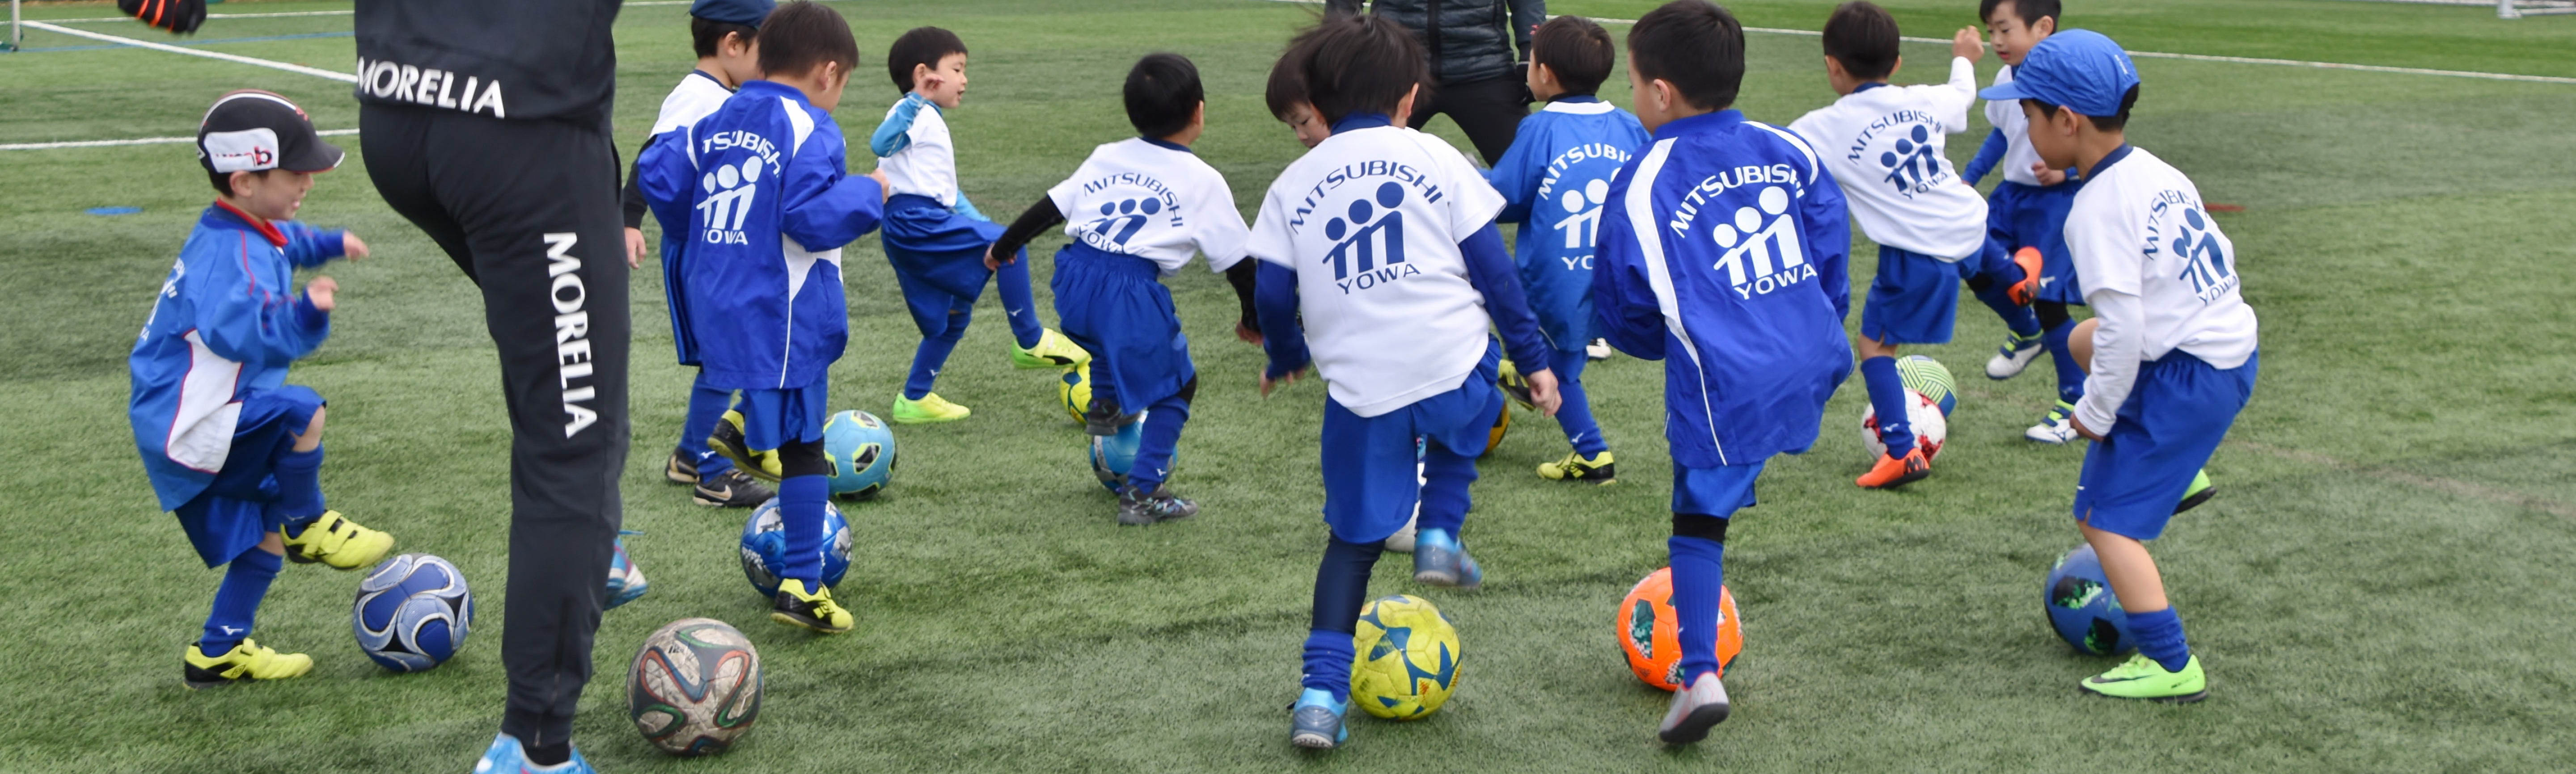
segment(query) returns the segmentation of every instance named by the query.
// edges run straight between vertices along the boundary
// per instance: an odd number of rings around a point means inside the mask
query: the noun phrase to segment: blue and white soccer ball
[[[353,630],[361,650],[382,667],[401,673],[429,670],[456,654],[469,634],[474,615],[473,599],[464,577],[450,561],[424,553],[405,553],[383,560],[364,577],[354,602]]]
[[[780,581],[775,569],[785,563],[786,543],[779,499],[773,497],[756,508],[747,521],[740,539],[742,568],[748,581],[763,597],[775,597]],[[853,537],[842,514],[833,504],[825,502],[825,547],[820,581],[825,586],[837,585],[847,572]]]
[[[1120,491],[1127,484],[1127,478],[1141,444],[1141,435],[1145,416],[1141,413],[1136,421],[1122,427],[1111,436],[1089,436],[1088,458],[1095,476],[1105,488],[1112,492]]]
[[[867,411],[848,410],[831,416],[824,427],[824,442],[826,457],[830,465],[829,483],[833,496],[857,499],[872,497],[888,486],[896,459],[893,434],[888,424]]]
[[[2046,609],[2053,627],[2061,637],[2079,652],[2096,655],[2112,655],[2136,649],[2126,614],[2109,584],[2094,549],[2089,544],[2078,546],[2061,557],[2048,575],[2044,589]]]

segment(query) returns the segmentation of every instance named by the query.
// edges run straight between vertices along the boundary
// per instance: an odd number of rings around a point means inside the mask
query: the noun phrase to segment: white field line
[[[208,13],[206,19],[236,19],[341,16],[353,15],[354,10],[326,10],[317,11],[226,14],[227,13]],[[46,20],[56,24],[85,24],[133,21],[130,17],[86,17]],[[692,0],[647,0],[639,2],[628,2],[621,4],[626,7],[689,5]]]
[[[123,146],[192,143],[197,138],[190,137],[164,137],[110,140],[7,144],[0,144],[0,151]],[[341,136],[359,134],[359,129],[325,130],[316,133],[322,136]]]
[[[261,59],[220,52],[200,50],[69,28],[43,22],[26,21],[23,26],[51,32],[161,51],[270,68],[331,79],[354,84],[359,80],[354,74],[337,72],[288,63]]]

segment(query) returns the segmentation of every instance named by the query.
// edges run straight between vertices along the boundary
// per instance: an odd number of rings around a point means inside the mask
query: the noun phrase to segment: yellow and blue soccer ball
[[[850,410],[838,413],[827,420],[824,430],[825,455],[830,465],[829,483],[833,496],[856,499],[872,497],[888,486],[896,459],[894,439],[889,424],[865,411]]]
[[[1948,369],[1933,358],[1922,355],[1907,355],[1896,359],[1896,368],[1904,386],[1933,400],[1945,418],[1952,413],[1957,403],[1954,380]]]
[[[1076,422],[1083,422],[1091,402],[1092,392],[1087,361],[1064,369],[1059,378],[1058,391],[1059,403]]]
[[[1398,720],[1415,720],[1432,714],[1451,697],[1458,674],[1460,644],[1452,623],[1429,600],[1397,594],[1370,602],[1361,613],[1354,637],[1355,657],[1350,692],[1351,703],[1374,717]]]
[[[353,630],[363,653],[383,667],[400,673],[431,669],[453,656],[463,645],[474,617],[473,599],[464,578],[454,565],[441,557],[420,553],[407,553],[384,559],[363,578],[354,603]]]

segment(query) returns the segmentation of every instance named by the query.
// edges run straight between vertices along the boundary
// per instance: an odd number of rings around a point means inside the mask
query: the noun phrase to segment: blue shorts
[[[2222,370],[2177,349],[2162,358],[2142,364],[2131,394],[2117,411],[2117,423],[2103,441],[2090,445],[2084,460],[2071,513],[2086,526],[2143,541],[2158,538],[2197,472],[2205,466],[2237,415],[2250,399],[2258,371],[2259,353],[2237,368]]]
[[[1768,460],[1749,464],[1706,468],[1689,467],[1677,464],[1673,468],[1672,509],[1674,513],[1729,518],[1738,510],[1756,505],[1755,483]]]
[[[1077,242],[1066,246],[1057,256],[1051,284],[1062,332],[1093,356],[1089,375],[1096,389],[1106,386],[1124,411],[1133,413],[1177,392],[1195,376],[1194,365],[1168,289],[1158,281],[1158,265],[1141,257],[1111,253]]]
[[[173,511],[190,541],[208,567],[222,566],[262,541],[267,533],[279,530],[285,518],[273,505],[280,494],[272,473],[277,458],[292,451],[295,433],[310,425],[314,414],[327,403],[309,387],[288,384],[273,390],[252,393],[244,397],[226,462],[206,489]]]
[[[927,197],[907,194],[893,197],[887,204],[881,224],[882,245],[918,330],[925,336],[937,336],[947,331],[950,313],[971,308],[995,273],[982,263],[983,252],[1003,234],[1004,226],[955,214]]]
[[[828,376],[801,388],[781,389],[743,389],[733,408],[742,414],[745,443],[753,451],[775,451],[791,443],[820,443],[828,416]]]
[[[1325,490],[1324,517],[1334,536],[1351,543],[1375,543],[1393,534],[1412,518],[1422,490],[1416,438],[1447,453],[1472,458],[1482,455],[1490,439],[1491,428],[1503,408],[1502,392],[1494,386],[1498,374],[1499,349],[1490,345],[1485,358],[1460,386],[1375,417],[1359,417],[1328,396],[1321,431],[1321,469]]]
[[[2080,180],[2044,187],[2006,181],[1999,184],[1989,196],[1989,239],[2007,256],[2026,246],[2039,248],[2043,258],[2040,282],[2035,296],[2038,300],[2082,306],[2084,298],[2064,236],[2064,225],[2075,194],[2083,187]]]
[[[1960,274],[1948,261],[1884,245],[1880,247],[1876,273],[1869,287],[1859,330],[1863,336],[1887,344],[1940,344],[1950,342],[1957,313]]]

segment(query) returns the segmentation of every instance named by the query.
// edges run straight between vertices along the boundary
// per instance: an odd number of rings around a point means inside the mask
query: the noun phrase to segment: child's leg
[[[1129,481],[1137,490],[1149,494],[1158,490],[1167,477],[1182,429],[1187,420],[1198,382],[1193,377],[1178,393],[1160,400],[1149,407],[1139,441],[1139,447],[1130,467]]]
[[[2191,658],[2178,615],[2172,610],[2153,558],[2141,541],[2086,526],[2081,529],[2086,540],[2095,550],[2111,587],[2127,614],[2132,635],[2137,641],[2140,653],[2155,661],[2169,672],[2179,672],[2187,666]]]
[[[932,392],[938,372],[960,341],[971,321],[973,299],[952,299],[945,317],[945,323],[937,330],[923,329],[924,338],[918,347],[902,395],[907,399],[918,400]]]
[[[1590,409],[1581,375],[1588,362],[1587,354],[1580,348],[1558,352],[1549,365],[1558,383],[1562,404],[1555,416],[1573,449],[1586,457],[1594,457],[1609,449]]]
[[[1304,668],[1301,683],[1304,688],[1329,692],[1337,703],[1349,701],[1349,680],[1355,655],[1354,636],[1358,617],[1367,600],[1367,585],[1373,567],[1383,550],[1383,540],[1369,543],[1351,543],[1336,534],[1331,536],[1318,571],[1313,599],[1310,632],[1303,649]]]
[[[1016,343],[1023,349],[1035,347],[1040,343],[1044,329],[1038,318],[1037,308],[1033,300],[1033,291],[1027,252],[1024,248],[1016,254],[1016,260],[1002,265],[996,272],[996,288],[997,294],[1008,316],[1008,323]]]
[[[677,448],[687,452],[695,462],[701,482],[714,482],[718,476],[733,469],[731,460],[710,450],[707,441],[724,412],[731,408],[732,391],[709,386],[702,368],[693,383]]]
[[[284,530],[300,534],[306,526],[318,519],[326,510],[325,500],[318,484],[318,472],[323,460],[322,433],[327,409],[315,409],[310,421],[301,431],[294,433],[291,450],[276,457],[270,472],[278,485],[278,497],[274,505],[285,517]]]
[[[779,449],[783,477],[778,488],[779,509],[785,541],[785,560],[778,569],[779,578],[804,581],[809,592],[820,588],[825,534],[825,513],[829,490],[828,475],[829,467],[820,438],[814,440],[789,442]]]
[[[1915,439],[1908,422],[1910,401],[1894,360],[1897,350],[1895,345],[1882,343],[1863,334],[1854,344],[1862,360],[1860,366],[1868,396],[1876,415],[1879,435],[1886,447],[1889,458],[1903,459],[1915,449]]]
[[[1448,447],[1435,438],[1427,442],[1421,471],[1422,481],[1417,521],[1417,535],[1438,529],[1454,541],[1471,506],[1470,486],[1478,477],[1474,455],[1461,453]]]
[[[1965,282],[1976,297],[1998,315],[2013,335],[2024,339],[2042,332],[2042,327],[2030,307],[2013,300],[2011,289],[2026,280],[2028,274],[2025,269],[2005,255],[2002,244],[1989,240],[1979,256],[1966,259],[1979,264],[1976,271]]]
[[[1673,588],[1671,600],[1680,626],[1681,667],[1684,685],[1704,674],[1718,673],[1720,666],[1715,653],[1722,587],[1724,582],[1723,542],[1730,518],[1676,512],[1673,516],[1673,535],[1667,540]]]
[[[250,634],[258,606],[283,564],[283,543],[279,533],[271,532],[256,546],[243,552],[228,564],[226,574],[214,598],[199,644],[199,652],[208,656],[219,656],[231,650]]]
[[[2079,359],[2071,348],[2070,339],[2076,326],[2065,303],[2042,300],[2034,302],[2033,311],[2044,334],[2044,345],[2050,354],[2056,371],[2058,400],[2070,404],[2079,401],[2083,395],[2083,383],[2088,371],[2083,362],[2089,358]],[[2089,353],[2089,339],[2084,345]]]

